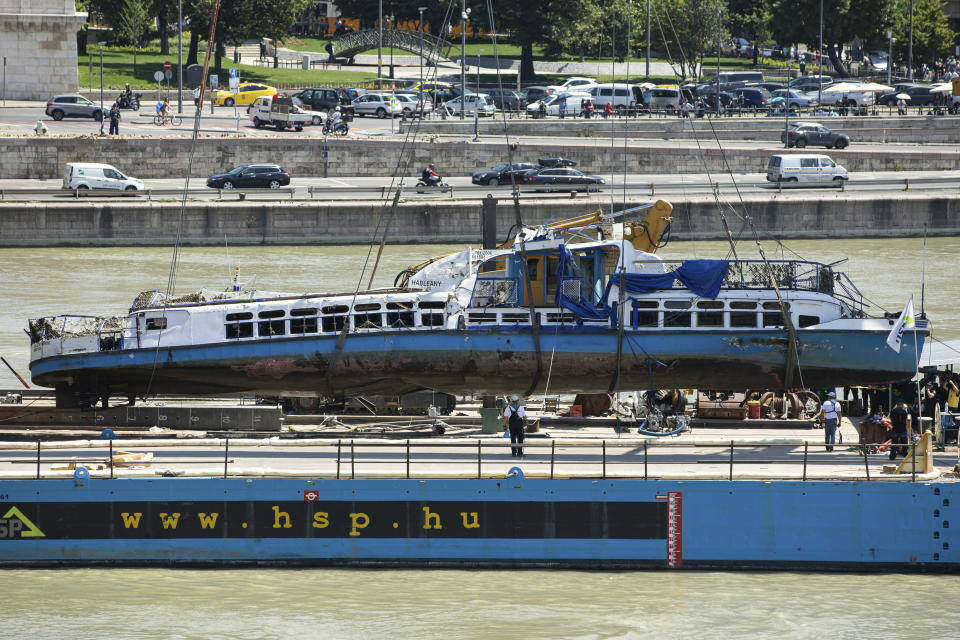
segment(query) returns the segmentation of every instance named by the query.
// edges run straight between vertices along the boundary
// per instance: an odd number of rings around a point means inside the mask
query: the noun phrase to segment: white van
[[[671,87],[657,87],[650,90],[644,94],[644,101],[648,108],[653,111],[672,111],[680,109],[681,99],[681,92],[679,88]]]
[[[129,191],[144,190],[144,184],[141,180],[127,176],[111,165],[96,163],[67,163],[62,185],[63,189],[109,189]]]
[[[603,109],[608,103],[615,109],[619,108],[624,109],[636,104],[641,104],[643,91],[639,85],[606,83],[594,86],[589,88],[589,93],[596,109]]]
[[[810,154],[784,154],[771,156],[767,169],[766,179],[771,182],[816,184],[836,186],[849,178],[847,170],[833,161],[829,156]]]

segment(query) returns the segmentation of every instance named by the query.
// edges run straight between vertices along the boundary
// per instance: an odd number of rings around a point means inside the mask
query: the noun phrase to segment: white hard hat
[[[511,401],[518,402],[520,399],[518,395],[512,395],[511,397]]]

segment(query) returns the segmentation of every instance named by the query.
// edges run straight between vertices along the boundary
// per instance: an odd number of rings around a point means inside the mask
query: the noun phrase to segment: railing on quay
[[[696,480],[698,474],[672,474],[665,467],[710,465],[716,469],[699,474],[704,479],[738,479],[738,470],[759,464],[791,468],[793,472],[765,475],[754,473],[742,477],[751,480],[798,480],[803,482],[819,479],[857,481],[878,479],[880,474],[871,469],[870,454],[878,452],[878,445],[856,445],[852,452],[833,452],[833,447],[843,448],[844,444],[830,445],[806,441],[764,442],[655,440],[543,441],[525,441],[521,446],[504,441],[437,441],[340,439],[307,444],[317,450],[317,455],[304,456],[297,441],[272,442],[265,452],[262,441],[224,439],[216,441],[223,453],[176,458],[172,457],[140,463],[151,466],[156,475],[167,477],[246,477],[252,474],[237,467],[240,460],[263,456],[279,462],[286,456],[306,459],[315,467],[304,470],[265,470],[257,467],[255,474],[265,477],[315,477],[336,479],[375,478],[481,478],[502,477],[503,465],[524,465],[526,475],[547,479],[669,479],[680,476],[686,480]],[[35,466],[34,479],[63,478],[49,464],[94,465],[112,480],[117,469],[139,465],[137,459],[115,459],[114,440],[87,442],[75,448],[107,450],[107,457],[46,457],[39,439],[30,455],[0,457],[0,471],[6,464]],[[929,433],[919,454],[903,465],[902,479],[927,479],[925,455],[932,455]],[[766,448],[787,450],[783,457],[761,459],[756,456],[736,456],[736,450]],[[161,448],[165,445],[156,441],[124,442],[123,448]],[[898,450],[903,458],[916,450],[911,444],[884,445]],[[529,451],[523,458],[506,457],[507,450],[519,446]],[[176,467],[206,464],[207,470],[191,474]],[[52,451],[74,448],[65,442],[47,446]],[[421,469],[426,465],[454,470],[442,473]],[[685,449],[707,449],[687,455],[673,451]],[[256,448],[255,456],[244,456],[245,446]],[[181,446],[211,447],[195,442],[179,442]],[[292,452],[275,449],[284,445],[297,450]],[[443,451],[439,455],[429,456],[430,449]],[[377,450],[393,450],[378,456]],[[823,472],[826,464],[834,472]],[[15,477],[27,479],[26,473]]]

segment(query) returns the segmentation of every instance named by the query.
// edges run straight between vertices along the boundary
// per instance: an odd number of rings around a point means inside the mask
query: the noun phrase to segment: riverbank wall
[[[428,162],[440,167],[446,176],[468,175],[508,160],[509,151],[505,142],[423,141],[348,138],[333,140],[298,136],[292,132],[274,137],[234,138],[225,135],[198,139],[193,165],[193,178],[199,186],[206,176],[246,163],[272,162],[282,165],[293,177],[320,176],[338,177],[381,176],[386,181],[396,172],[414,178]],[[125,173],[144,179],[182,178],[191,149],[189,138],[99,138],[94,136],[49,139],[36,137],[0,138],[0,176],[7,178],[38,179],[61,179],[67,162],[102,162],[112,164]],[[771,153],[802,153],[810,150],[785,150],[774,143],[768,148],[722,148],[705,144],[701,150],[670,148],[631,143],[625,149],[624,144],[585,138],[554,144],[519,141],[513,144],[513,161],[535,162],[543,157],[565,157],[578,161],[578,168],[587,173],[701,174],[709,172],[756,174],[764,173]],[[841,151],[832,150],[829,155],[850,171],[928,171],[953,170],[960,166],[960,151],[956,148],[857,150],[855,146]]]
[[[249,201],[240,202],[189,202],[184,210],[182,244],[198,246],[223,244],[225,236],[231,244],[256,245],[324,245],[365,244],[378,239],[386,223],[391,243],[479,243],[481,238],[481,203],[477,201],[402,202],[391,216],[390,209],[377,202],[365,202]],[[899,195],[870,197],[835,191],[823,197],[786,190],[779,194],[745,197],[743,204],[725,212],[732,230],[747,229],[741,215],[750,217],[763,237],[794,238],[891,237],[960,235],[960,196]],[[67,246],[135,246],[170,245],[175,241],[180,211],[178,202],[120,202],[14,203],[0,204],[0,247]],[[691,198],[671,199],[675,207],[672,238],[682,240],[726,238],[717,206],[711,195]],[[601,193],[591,198],[534,200],[522,202],[523,223],[530,225],[610,208],[610,198]],[[503,241],[516,219],[510,199],[502,198],[497,206],[497,237]],[[628,199],[626,207],[645,203]]]

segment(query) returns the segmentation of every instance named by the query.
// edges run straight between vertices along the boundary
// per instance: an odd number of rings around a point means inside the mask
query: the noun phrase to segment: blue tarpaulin
[[[727,274],[729,262],[725,260],[691,260],[685,262],[675,270],[660,274],[624,274],[625,288],[628,293],[649,293],[662,289],[669,289],[673,287],[674,280],[678,280],[691,291],[702,297],[713,299],[717,298],[724,278]]]

